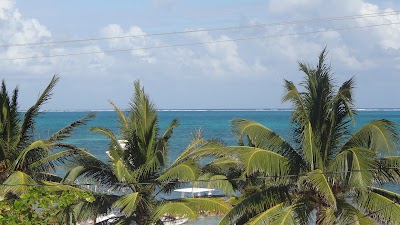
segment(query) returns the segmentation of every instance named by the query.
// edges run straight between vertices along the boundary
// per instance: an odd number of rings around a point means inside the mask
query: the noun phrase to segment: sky
[[[399,1],[347,0],[328,1],[320,0],[264,0],[208,1],[152,0],[147,1],[63,0],[54,1],[42,0],[29,1],[15,0],[0,0],[0,75],[10,91],[18,85],[20,109],[26,109],[34,103],[54,74],[58,74],[61,78],[55,89],[51,100],[44,106],[44,110],[89,110],[112,109],[108,100],[112,100],[121,108],[127,107],[132,96],[134,80],[139,80],[158,109],[246,109],[289,108],[289,103],[282,103],[284,78],[298,84],[305,77],[298,69],[298,62],[305,62],[312,66],[316,65],[318,54],[326,47],[328,51],[328,61],[331,65],[337,86],[354,76],[356,80],[355,98],[356,108],[400,108],[400,28]],[[87,41],[52,44],[14,46],[18,44],[65,41],[83,39]],[[156,48],[161,46],[180,45],[205,42],[212,43],[163,48]],[[328,19],[356,15],[365,16],[344,20]],[[311,19],[323,19],[318,22],[292,23]],[[367,28],[339,30],[361,26],[376,26]],[[370,16],[371,14],[386,13],[391,15]],[[91,52],[98,52],[94,54],[72,55]],[[128,38],[113,38],[122,36],[136,36]],[[230,27],[242,27],[239,29],[224,29]],[[181,34],[164,34],[177,32]],[[101,40],[86,40],[108,38]]]

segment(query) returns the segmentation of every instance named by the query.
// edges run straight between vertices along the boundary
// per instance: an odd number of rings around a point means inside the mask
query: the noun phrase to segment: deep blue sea
[[[181,153],[190,142],[193,133],[201,130],[206,139],[218,138],[222,140],[228,145],[235,145],[236,142],[230,128],[230,121],[234,118],[243,118],[256,121],[270,128],[289,141],[291,136],[290,127],[290,116],[291,112],[288,110],[160,110],[159,115],[160,135],[175,117],[179,120],[179,125],[174,131],[170,144],[170,158],[173,159]],[[118,134],[118,125],[116,112],[110,111],[98,111],[95,118],[91,119],[87,125],[77,129],[69,140],[69,142],[81,147],[88,149],[92,154],[103,160],[107,160],[107,156],[105,153],[109,141],[103,136],[89,131],[89,127],[99,126],[108,128]],[[90,112],[46,112],[41,114],[40,118],[37,120],[36,129],[41,139],[45,138],[72,122],[81,118]],[[370,121],[378,119],[387,119],[396,122],[400,124],[400,109],[369,109],[365,110],[358,110],[355,120],[354,130]],[[184,224],[193,225],[198,225],[217,224],[218,218],[208,218]],[[392,185],[389,188],[394,191],[400,192],[400,187]]]

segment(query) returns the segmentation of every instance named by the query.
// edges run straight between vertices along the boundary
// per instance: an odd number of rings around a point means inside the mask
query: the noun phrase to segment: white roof
[[[173,190],[177,192],[190,193],[197,193],[206,192],[210,192],[216,189],[202,188],[181,188],[183,189],[179,189]]]

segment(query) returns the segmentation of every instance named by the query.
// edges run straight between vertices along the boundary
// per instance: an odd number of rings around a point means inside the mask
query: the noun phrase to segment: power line
[[[240,38],[234,39],[220,40],[201,42],[189,43],[170,45],[165,45],[149,47],[135,48],[123,49],[111,50],[97,51],[87,52],[69,53],[63,54],[47,55],[26,57],[10,58],[6,58],[0,59],[0,61],[22,60],[29,59],[36,59],[58,57],[72,56],[89,55],[94,54],[113,53],[133,51],[138,51],[154,49],[159,49],[177,47],[181,47],[201,45],[207,44],[220,43],[251,40],[264,39],[271,38],[292,36],[313,34],[330,32],[335,31],[342,31],[359,29],[366,28],[378,27],[392,25],[396,25],[400,24],[400,22],[392,22],[390,23],[368,25],[351,27],[331,29],[322,30],[316,31],[300,32],[283,34],[271,35],[255,37]]]
[[[335,17],[319,18],[303,20],[296,20],[283,22],[264,24],[260,24],[241,26],[222,27],[216,28],[204,29],[200,29],[184,31],[166,32],[160,33],[156,33],[137,35],[133,35],[119,36],[100,38],[75,39],[71,40],[63,40],[43,42],[38,42],[14,44],[8,44],[0,45],[0,47],[20,47],[25,46],[44,45],[57,44],[72,43],[92,41],[97,41],[117,39],[131,38],[146,37],[155,36],[172,35],[193,33],[204,32],[222,31],[231,30],[245,29],[254,28],[259,28],[284,25],[302,24],[318,22],[324,22],[345,20],[369,18],[385,16],[397,15],[400,13],[400,9],[399,11],[395,11],[379,13],[364,14],[345,16]]]
[[[354,172],[367,172],[380,171],[385,169],[388,170],[393,170],[391,169],[399,170],[399,167],[380,167],[382,168],[372,169],[353,170],[341,171],[337,171],[323,172],[308,174],[299,174],[277,175],[270,175],[253,177],[237,178],[228,179],[230,178],[224,178],[209,180],[211,179],[205,180],[193,180],[191,181],[175,180],[163,182],[161,181],[148,182],[126,183],[114,183],[111,185],[119,185],[124,186],[132,184],[135,185],[163,184],[182,184],[207,182],[224,181],[244,181],[252,179],[285,178],[302,177],[306,177],[310,175],[319,174],[330,175],[347,173]],[[111,186],[106,184],[96,183],[56,183],[50,184],[46,183],[38,184],[4,184],[3,182],[0,186],[91,186],[95,185],[102,186]]]

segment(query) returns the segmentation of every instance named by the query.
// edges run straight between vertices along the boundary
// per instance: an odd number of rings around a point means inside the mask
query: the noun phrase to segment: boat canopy
[[[216,189],[202,188],[196,188],[192,187],[190,188],[185,188],[173,190],[177,192],[181,192],[181,196],[182,198],[184,197],[184,193],[191,193],[193,197],[195,193],[199,195],[204,192],[208,192],[208,195],[210,195],[213,193],[210,193]]]

